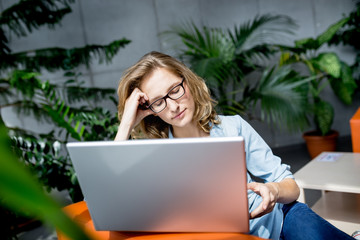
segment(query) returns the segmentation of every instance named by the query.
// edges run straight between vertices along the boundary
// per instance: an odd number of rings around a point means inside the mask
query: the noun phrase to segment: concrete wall
[[[94,62],[89,69],[82,68],[80,70],[90,85],[102,87],[112,87],[116,88],[123,70],[130,66],[146,53],[153,50],[162,51],[171,55],[175,54],[172,44],[158,34],[162,32],[171,29],[171,25],[191,20],[214,27],[231,28],[235,25],[253,19],[255,15],[268,13],[288,15],[294,19],[300,26],[291,40],[296,39],[315,36],[342,17],[344,13],[348,13],[354,9],[355,5],[352,0],[217,0],[108,0],[104,1],[96,0],[78,0],[72,6],[73,12],[65,17],[60,27],[50,30],[44,27],[25,38],[17,39],[13,36],[11,40],[11,48],[17,51],[56,46],[69,48],[82,46],[86,44],[107,44],[114,40],[125,37],[133,42],[121,50],[110,65],[100,65]],[[344,105],[334,98],[330,90],[326,89],[323,95],[335,105],[336,115],[333,127],[343,135],[350,135],[349,120],[360,104],[360,98],[350,107]],[[287,132],[282,132],[268,126],[257,122],[250,122],[271,146],[281,146],[302,143],[301,133],[291,134]],[[21,124],[30,128],[43,126],[32,120],[25,121],[18,119],[8,110],[3,110],[2,114],[8,124],[14,125]],[[346,62],[351,63],[354,58],[354,54],[350,48],[338,47],[334,50],[339,53]],[[44,78],[49,79],[61,79],[62,73],[53,73],[43,72]],[[2,10],[18,1],[10,0],[0,0]]]

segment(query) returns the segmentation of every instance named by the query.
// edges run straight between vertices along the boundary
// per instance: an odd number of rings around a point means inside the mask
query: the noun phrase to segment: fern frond
[[[11,52],[8,46],[10,33],[14,33],[18,37],[22,37],[36,29],[39,29],[41,26],[46,25],[50,28],[54,28],[63,18],[67,14],[71,12],[69,4],[74,2],[74,0],[29,0],[25,1],[20,1],[3,11],[0,16],[0,28],[1,50],[0,54],[8,54]]]
[[[34,72],[38,72],[44,69],[49,71],[53,71],[61,69],[66,70],[72,69],[82,65],[89,67],[93,58],[98,59],[98,63],[110,62],[120,49],[130,43],[130,40],[124,39],[114,41],[107,45],[86,45],[85,47],[68,49],[62,48],[49,48],[17,53],[13,54],[1,55],[2,61],[0,63],[0,70],[4,70],[8,68],[17,68],[21,69],[25,68],[27,71]]]
[[[73,118],[68,116],[70,107],[66,106],[65,102],[58,97],[55,89],[47,82],[42,84],[41,89],[45,97],[48,102],[47,104],[43,104],[43,108],[57,125],[62,128],[66,129],[68,133],[75,139],[82,141],[82,135],[84,131],[85,127],[78,121],[74,122]]]
[[[89,100],[93,102],[97,102],[104,99],[108,98],[111,96],[113,96],[116,91],[112,88],[89,88],[77,86],[68,86],[64,88],[67,101],[69,104],[79,102],[85,100]]]
[[[8,8],[3,11],[0,16],[0,27],[3,28],[4,26],[8,27],[8,30],[16,34],[18,37],[25,36],[27,32],[31,32],[35,29],[37,29],[42,26],[46,25],[51,28],[60,22],[65,15],[71,12],[69,4],[74,2],[74,0],[29,0],[25,1],[20,1]]]

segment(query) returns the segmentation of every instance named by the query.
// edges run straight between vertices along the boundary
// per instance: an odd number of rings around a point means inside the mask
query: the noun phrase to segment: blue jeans
[[[314,212],[305,204],[297,202],[294,202],[290,204],[285,204],[283,207],[284,217],[283,226],[280,238],[284,240],[318,240],[322,239],[327,240],[331,239],[334,240],[339,239],[344,240],[348,239],[353,240],[355,239],[353,238],[342,231],[338,229],[322,218]]]

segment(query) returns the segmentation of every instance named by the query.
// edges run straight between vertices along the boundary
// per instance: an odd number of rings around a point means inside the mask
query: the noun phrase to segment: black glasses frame
[[[169,98],[173,100],[176,100],[182,97],[185,93],[185,89],[183,84],[185,79],[183,78],[182,82],[170,89],[168,93],[163,97],[156,100],[154,102],[147,106],[146,107],[151,109],[154,113],[159,113],[164,110],[167,106],[167,98]],[[183,91],[184,91],[182,95],[176,98],[173,98],[168,95],[176,88],[180,86],[181,88],[182,86]],[[158,101],[160,100],[164,100],[165,101],[165,105],[163,109],[159,111],[155,111],[152,106],[152,105]]]

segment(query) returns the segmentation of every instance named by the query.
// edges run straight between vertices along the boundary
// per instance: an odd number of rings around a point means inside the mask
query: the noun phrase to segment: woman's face
[[[187,85],[185,81],[183,85],[185,90],[185,94],[181,97],[179,99],[173,100],[169,98],[166,98],[167,105],[165,109],[160,112],[156,114],[160,118],[167,123],[173,126],[173,128],[182,128],[188,126],[189,124],[193,124],[193,120],[195,105],[193,98]],[[140,87],[141,91],[147,95],[149,99],[149,104],[151,104],[158,99],[166,96],[173,87],[181,83],[183,79],[180,77],[175,75],[166,69],[164,68],[158,68],[148,77],[142,80]]]

